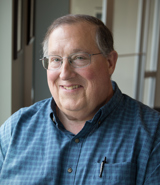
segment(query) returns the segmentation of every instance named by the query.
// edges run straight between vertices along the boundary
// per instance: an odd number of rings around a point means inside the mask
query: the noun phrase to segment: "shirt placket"
[[[72,184],[70,185],[74,184],[77,168],[79,160],[81,149],[83,141],[83,139],[81,138],[77,138],[75,135],[75,138],[74,136],[70,142],[69,150],[68,151],[65,157],[65,161],[63,163],[63,175],[62,179],[63,179],[61,184]]]

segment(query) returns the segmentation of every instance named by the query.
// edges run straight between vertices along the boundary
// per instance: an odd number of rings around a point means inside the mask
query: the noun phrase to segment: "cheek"
[[[52,89],[54,84],[55,85],[58,75],[54,72],[52,71],[47,71],[47,79],[50,90],[52,90],[51,87]]]
[[[48,82],[54,82],[55,81],[57,77],[55,76],[57,76],[55,72],[51,71],[47,71],[47,78]]]
[[[98,66],[91,68],[92,67],[87,68],[81,72],[81,75],[87,80],[91,82],[96,83],[106,82],[108,80],[109,76],[108,68],[107,67],[103,65],[104,66]],[[98,85],[97,83],[96,85]]]
[[[97,94],[102,84],[103,79],[102,78],[102,74],[101,76],[98,72],[91,70],[85,70],[85,72],[84,70],[82,74],[81,72],[81,77],[82,75],[85,80],[87,85],[86,86],[86,95],[91,98],[91,96],[95,98],[95,97]]]
[[[91,71],[89,72],[88,70],[87,72],[83,72],[83,74],[82,74],[85,79],[89,81],[90,81],[94,80],[95,76],[95,73]]]
[[[88,81],[91,81],[95,79],[96,74],[96,70],[95,69],[90,67],[90,66],[87,67],[82,70],[82,68],[80,72],[79,71],[80,76],[81,76]]]

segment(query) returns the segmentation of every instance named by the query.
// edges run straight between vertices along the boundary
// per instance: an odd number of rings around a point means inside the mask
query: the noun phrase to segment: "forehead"
[[[49,48],[52,47],[53,47],[53,43],[55,43],[54,46],[55,47],[61,46],[60,45],[64,47],[63,44],[64,44],[66,48],[67,46],[74,47],[86,47],[86,49],[89,48],[95,47],[97,48],[95,40],[96,40],[96,27],[93,25],[89,23],[83,22],[78,22],[80,23],[72,24],[64,24],[60,26],[53,30],[54,31],[50,34],[49,41]]]
[[[82,33],[80,34],[85,34],[89,32],[87,31],[91,31],[91,35],[92,34],[94,35],[96,30],[96,26],[88,22],[84,22],[80,21],[81,22],[73,23],[69,23],[71,24],[65,23],[60,25],[53,30],[51,34],[58,32],[56,31],[62,29],[66,30],[72,34],[74,34],[73,29],[74,31],[78,31]],[[74,32],[76,33],[78,32]]]

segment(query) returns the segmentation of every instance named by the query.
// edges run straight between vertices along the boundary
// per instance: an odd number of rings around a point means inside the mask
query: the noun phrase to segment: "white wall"
[[[12,71],[11,73],[12,65],[12,0],[0,0],[0,46],[0,126],[11,114],[11,93],[12,95],[11,88],[11,79]]]

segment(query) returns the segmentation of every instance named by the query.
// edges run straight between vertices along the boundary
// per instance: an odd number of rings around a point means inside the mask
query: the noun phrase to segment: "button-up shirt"
[[[121,93],[117,85],[113,81],[114,94],[108,103],[99,109],[92,120],[88,120],[80,132],[76,135],[66,130],[56,115],[56,104],[52,98],[41,101],[27,108],[23,108],[11,116],[0,128],[0,185],[91,185],[98,185],[102,184],[113,185],[149,185],[153,184],[156,185],[160,184],[160,117],[159,113]]]

